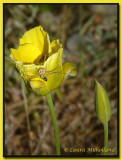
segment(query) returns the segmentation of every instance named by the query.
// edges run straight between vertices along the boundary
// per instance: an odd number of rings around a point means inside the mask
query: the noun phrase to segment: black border
[[[119,92],[120,94],[119,87],[119,61],[120,63],[119,59],[120,55],[119,57],[119,3],[3,3],[3,157],[8,158],[41,158],[93,158],[109,158],[107,159],[114,158],[120,158],[120,145],[119,141],[120,137],[119,130],[120,132],[119,126],[120,128],[119,117],[120,117],[119,112]],[[23,155],[5,155],[5,101],[4,103],[5,95],[5,62],[5,15],[5,5],[38,5],[36,4],[41,5],[66,5],[64,4],[71,5],[117,5],[117,100],[118,98],[117,105],[117,155],[97,155],[93,156],[88,155],[76,156],[70,156],[64,155],[66,156],[48,155]]]

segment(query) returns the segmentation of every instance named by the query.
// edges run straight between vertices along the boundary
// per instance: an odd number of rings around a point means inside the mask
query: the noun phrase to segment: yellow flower
[[[20,40],[20,44],[18,48],[19,49],[11,49],[11,53],[10,56],[13,62],[15,63],[16,67],[20,73],[29,89],[30,89],[37,93],[38,94],[43,95],[47,95],[50,91],[54,90],[59,87],[61,83],[65,77],[68,73],[72,76],[75,76],[77,72],[75,66],[71,63],[66,63],[62,64],[62,56],[63,50],[62,46],[57,39],[51,42],[50,44],[50,40],[48,35],[43,29],[40,25],[26,32]]]

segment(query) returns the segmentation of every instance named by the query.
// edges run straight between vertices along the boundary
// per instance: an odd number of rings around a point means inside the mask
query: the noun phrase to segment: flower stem
[[[58,127],[56,117],[54,108],[52,100],[50,93],[47,95],[46,96],[46,97],[50,111],[53,123],[55,135],[56,145],[56,149],[57,155],[60,155],[60,145],[59,140]]]
[[[103,124],[104,126],[104,145],[106,151],[108,148],[108,122],[107,122]],[[104,151],[104,155],[108,154],[106,153],[108,152]]]

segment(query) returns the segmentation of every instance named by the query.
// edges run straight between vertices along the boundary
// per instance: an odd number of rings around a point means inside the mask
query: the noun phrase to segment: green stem
[[[105,150],[108,149],[108,122],[103,124],[104,126],[104,144]],[[108,153],[104,151],[104,155],[106,155]]]
[[[50,111],[53,123],[55,135],[56,145],[56,149],[57,155],[60,155],[60,145],[59,140],[58,127],[57,123],[56,118],[55,112],[52,100],[50,93],[47,95],[46,96],[46,97]]]

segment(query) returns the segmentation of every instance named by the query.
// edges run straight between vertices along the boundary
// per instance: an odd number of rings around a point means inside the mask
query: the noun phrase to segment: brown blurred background
[[[109,124],[109,148],[116,147],[115,152],[107,154],[109,155],[117,155],[117,6],[115,5],[41,5],[5,5],[5,75],[5,155],[56,155],[54,132],[51,118],[48,106],[45,97],[41,97],[31,92],[29,92],[22,82],[23,81],[9,58],[10,48],[15,48],[18,46],[19,38],[28,30],[41,24],[46,32],[47,31],[50,37],[51,41],[58,38],[64,47],[63,62],[67,62],[68,61],[76,64],[78,72],[77,76],[73,78],[67,77],[61,85],[60,88],[55,91],[51,92],[55,108],[59,129],[61,149],[61,155],[76,155],[80,156],[85,155],[101,155],[104,153],[96,152],[65,152],[64,148],[92,148],[96,147],[103,148],[104,138],[103,126],[96,116],[94,101],[94,90],[95,86],[94,79],[95,78],[99,81],[108,93],[110,100],[112,111],[112,115]],[[26,114],[29,113],[29,118]]]

